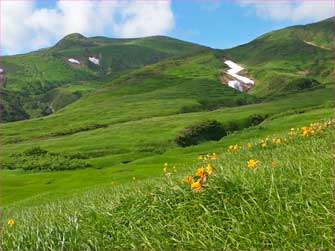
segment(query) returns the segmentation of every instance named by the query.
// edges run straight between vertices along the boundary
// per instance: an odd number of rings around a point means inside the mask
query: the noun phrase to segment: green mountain
[[[103,37],[97,37],[87,38],[79,34],[71,34],[65,37],[52,47],[27,54],[3,57],[0,67],[6,71],[5,87],[1,90],[3,95],[3,121],[12,121],[43,116],[59,110],[79,99],[82,95],[108,84],[120,76],[145,66],[164,61],[166,65],[174,61],[181,65],[190,61],[192,57],[200,57],[206,54],[214,60],[216,65],[212,67],[212,79],[216,79],[226,66],[220,62],[224,57],[232,59],[246,67],[245,73],[257,81],[256,87],[252,89],[251,93],[262,97],[295,91],[299,91],[304,88],[320,88],[320,83],[331,82],[334,69],[333,58],[333,28],[334,22],[332,18],[314,24],[295,26],[271,32],[264,35],[247,44],[230,49],[221,51],[163,36],[158,36],[133,39],[115,39]],[[192,64],[192,70],[184,69],[194,75],[198,67],[204,67],[205,61]],[[88,59],[94,58],[99,60],[99,66]],[[81,64],[71,63],[68,59],[78,60]],[[199,76],[204,78],[203,72],[199,70]],[[177,66],[182,72],[185,66]],[[215,100],[216,104],[223,102]],[[232,101],[225,101],[231,105]],[[186,106],[186,110],[193,109]],[[224,81],[228,79],[223,76]]]
[[[292,27],[268,33],[247,44],[228,50],[218,50],[162,36],[133,39],[113,39],[101,37],[87,38],[79,34],[71,34],[60,41],[53,47],[22,55],[4,57],[1,67],[5,69],[6,80],[2,91],[3,121],[21,120],[2,124],[4,150],[3,154],[4,168],[9,169],[39,170],[76,169],[74,176],[87,171],[83,166],[95,169],[120,170],[115,175],[121,178],[134,172],[144,172],[144,176],[151,176],[157,173],[157,163],[165,162],[164,158],[185,164],[184,155],[219,147],[228,135],[253,128],[264,121],[290,114],[301,113],[318,108],[329,107],[333,104],[333,86],[330,82],[330,70],[334,68],[331,56],[333,52],[327,48],[331,19],[311,25]],[[228,67],[224,62],[228,58],[246,68],[240,74],[255,79],[256,85],[248,92],[240,92],[226,85],[231,78],[227,73]],[[18,184],[26,178],[24,172],[14,177],[13,184]],[[41,174],[41,178],[56,177],[61,184],[64,180],[56,174]],[[29,190],[17,192],[18,199],[29,195]],[[97,172],[97,183],[103,182],[103,176]],[[99,60],[98,65],[90,61],[89,56]],[[78,60],[81,64],[71,63],[68,59]],[[131,170],[129,174],[122,173],[124,169]],[[44,185],[36,190],[48,189]],[[215,145],[211,140],[220,140]]]
[[[2,102],[2,155],[2,236],[0,246],[5,250],[32,250],[36,249],[61,250],[144,250],[253,249],[257,250],[276,249],[333,250],[334,211],[333,206],[333,149],[329,146],[334,139],[333,124],[334,109],[333,18],[313,24],[291,27],[268,33],[246,44],[228,50],[218,50],[162,36],[133,39],[115,39],[100,37],[87,38],[79,34],[72,34],[59,41],[55,46],[26,54],[2,57],[0,78],[5,80],[1,90]],[[230,60],[245,68],[237,74],[255,80],[255,85],[248,91],[242,92],[227,86],[234,79],[225,60]],[[186,175],[193,180],[192,186],[182,183]]]
[[[295,26],[271,32],[264,35],[246,44],[230,49],[223,51],[226,56],[248,66],[248,73],[259,81],[252,93],[263,96],[266,95],[277,95],[280,93],[296,90],[300,91],[299,86],[303,86],[307,79],[313,79],[322,83],[333,81],[334,64],[333,60],[334,54],[334,17],[320,22],[306,25]],[[312,86],[313,82],[308,84]]]
[[[123,73],[173,57],[181,57],[209,50],[209,48],[202,46],[162,36],[150,37],[135,39],[113,39],[101,37],[87,38],[79,34],[70,34],[57,43],[54,47],[22,55],[10,56],[6,56],[2,58],[1,67],[6,71],[5,88],[2,90],[4,98],[3,105],[3,121],[11,121],[26,118],[31,118],[46,115],[50,113],[50,107],[54,110],[58,110],[82,96],[79,92],[68,92],[60,87],[77,83],[84,87],[83,81],[91,81],[90,85],[100,85],[107,82]],[[88,59],[91,57],[99,60],[99,65],[95,64]],[[19,101],[5,98],[11,96],[17,96]],[[69,62],[69,59],[74,59],[80,62],[79,64]]]

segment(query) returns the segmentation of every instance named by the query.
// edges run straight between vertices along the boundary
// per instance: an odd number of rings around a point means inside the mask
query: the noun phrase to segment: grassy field
[[[326,20],[315,24],[292,27],[266,34],[244,45],[227,50],[218,50],[166,37],[157,36],[137,39],[112,39],[101,37],[86,38],[78,34],[70,34],[53,47],[28,54],[5,57],[1,65],[6,71],[6,82],[2,94],[3,119],[9,123],[2,123],[1,183],[3,212],[0,219],[3,224],[0,250],[191,250],[246,249],[269,250],[304,249],[333,250],[333,150],[330,146],[334,140],[333,123],[325,124],[334,117],[333,51],[329,49],[333,20]],[[242,93],[224,85],[228,78],[224,59],[231,59],[246,68],[241,74],[256,80],[256,85],[249,93]],[[206,167],[213,164],[214,170],[208,169],[205,176],[193,174],[193,189],[182,180],[202,166]],[[179,139],[191,135],[196,139],[193,143],[182,145]],[[92,65],[87,59],[88,55],[101,59],[101,66]],[[208,163],[197,158],[210,153],[217,153]],[[69,65],[66,59],[74,57],[82,62],[80,66]],[[220,135],[207,128],[214,124],[220,129]],[[168,171],[163,171],[164,163],[168,163]]]
[[[302,114],[291,115],[270,120],[261,125],[264,130],[254,128],[229,136],[227,143],[241,146],[240,150],[230,150],[224,145],[213,147],[217,154],[217,160],[197,161],[198,154],[204,152],[199,149],[191,154],[180,155],[180,158],[192,157],[193,164],[182,166],[177,165],[177,173],[164,177],[162,162],[156,172],[163,178],[149,179],[140,179],[146,174],[144,170],[129,177],[127,184],[116,186],[112,174],[107,184],[50,201],[50,195],[40,196],[5,207],[3,218],[4,227],[1,247],[6,250],[17,249],[50,249],[54,250],[85,249],[105,250],[112,249],[162,250],[177,249],[193,250],[199,249],[314,249],[333,250],[333,181],[334,177],[332,151],[329,147],[334,137],[332,125],[314,133],[301,137],[302,130],[293,136],[286,135],[292,126],[296,128],[318,119],[323,126],[332,113],[331,109],[320,109]],[[213,174],[207,176],[207,182],[203,182],[199,192],[192,191],[188,185],[182,182],[184,176],[191,174],[198,168],[210,163],[214,166]],[[252,159],[260,162],[255,167],[248,167],[247,161]],[[159,159],[168,161],[170,170],[174,162],[168,156]],[[261,139],[265,140],[269,137],[266,148],[260,147]],[[251,130],[262,132],[250,139]],[[6,224],[7,219],[13,219],[16,223],[11,226]],[[96,176],[91,172],[87,177],[87,182]],[[281,139],[281,143],[272,143],[272,138]],[[247,143],[251,143],[254,147],[248,148]],[[155,163],[153,158],[147,163]],[[278,130],[279,122],[282,130]]]
[[[242,125],[252,114],[270,115],[274,117],[278,116],[277,122],[284,119],[286,115],[304,112],[313,109],[318,110],[321,104],[327,105],[327,101],[331,100],[333,96],[333,87],[293,95],[289,98],[274,100],[270,102],[239,107],[217,110],[210,112],[189,113],[170,116],[165,116],[113,124],[105,128],[75,133],[76,134],[53,137],[38,138],[39,135],[27,136],[27,140],[13,144],[5,144],[3,154],[4,161],[11,159],[10,154],[22,152],[35,146],[54,152],[73,154],[81,153],[88,156],[87,162],[91,164],[92,168],[71,171],[63,172],[30,172],[18,170],[3,170],[3,203],[8,203],[44,193],[53,193],[57,194],[68,193],[77,189],[103,183],[108,181],[107,177],[113,177],[113,181],[117,184],[127,181],[134,176],[146,177],[155,176],[159,170],[158,166],[167,158],[179,165],[184,164],[185,160],[182,156],[187,152],[191,155],[195,155],[200,151],[207,151],[214,145],[227,145],[234,134],[225,137],[217,143],[211,142],[204,147],[199,146],[183,148],[177,146],[174,140],[178,132],[189,125],[205,119],[216,119],[222,123],[235,122]],[[249,136],[255,136],[269,132],[260,124],[261,131],[250,128],[252,132]],[[55,124],[45,125],[45,128],[52,128]],[[282,130],[282,125],[275,127],[277,131]],[[152,160],[152,158],[157,159],[150,163],[145,160]],[[16,123],[19,127],[25,121]],[[38,131],[27,131],[36,134]],[[9,134],[4,126],[3,130]],[[333,103],[328,103],[329,108]],[[26,130],[21,130],[22,135]],[[42,130],[42,135],[46,134]],[[7,125],[13,126],[12,123]],[[327,111],[331,111],[330,107]]]

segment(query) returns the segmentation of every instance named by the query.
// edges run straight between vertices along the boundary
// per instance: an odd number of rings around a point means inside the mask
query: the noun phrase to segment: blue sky
[[[304,24],[321,20],[334,15],[334,5],[331,0],[317,0],[295,1],[275,0],[271,1],[249,0],[177,0],[171,1],[165,0],[153,1],[149,0],[131,1],[120,0],[108,1],[72,1],[46,0],[19,1],[1,0],[1,51],[2,55],[22,53],[45,47],[51,46],[68,33],[77,32],[89,36],[128,37],[135,37],[162,34],[216,48],[230,48],[247,42],[269,31],[297,24]]]
[[[288,20],[273,20],[269,18],[262,18],[252,12],[247,8],[240,5],[235,1],[186,1],[174,1],[172,6],[175,16],[177,25],[170,35],[186,40],[217,48],[228,48],[248,42],[258,36],[270,31],[280,28],[296,24],[302,24],[309,20],[300,20],[296,21]]]

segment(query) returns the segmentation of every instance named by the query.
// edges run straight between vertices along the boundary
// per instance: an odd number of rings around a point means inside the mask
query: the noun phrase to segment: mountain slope
[[[70,34],[57,43],[54,47],[26,54],[13,56],[6,56],[2,58],[0,68],[4,69],[6,77],[3,91],[7,93],[4,97],[3,104],[4,112],[3,121],[12,121],[22,117],[14,114],[22,111],[30,117],[37,117],[43,115],[45,110],[55,101],[47,98],[54,97],[48,92],[66,85],[80,83],[83,81],[98,81],[103,84],[117,77],[122,73],[142,67],[146,65],[156,63],[170,57],[179,57],[194,54],[203,51],[209,50],[209,48],[175,39],[160,36],[135,39],[112,39],[101,37],[87,38],[79,34]],[[64,90],[58,90],[58,96],[64,94],[64,99],[68,100],[66,96],[73,96],[72,100],[79,96],[70,92],[64,92]],[[19,107],[10,99],[5,98],[13,95],[18,96],[22,105]],[[61,106],[51,108],[57,110],[70,103],[65,101]],[[94,58],[99,60],[99,64],[92,63],[88,58]],[[70,60],[77,60],[80,64],[70,62]]]
[[[332,81],[332,74],[334,70],[333,57],[333,30],[334,20],[332,18],[313,24],[295,26],[268,33],[247,44],[230,49],[221,51],[163,36],[159,36],[131,39],[115,39],[103,37],[97,37],[87,38],[79,34],[71,34],[63,38],[53,47],[22,55],[3,57],[0,67],[6,71],[5,88],[1,90],[4,98],[2,101],[3,121],[12,121],[43,116],[50,114],[72,103],[88,93],[109,84],[120,76],[148,65],[172,59],[192,58],[192,56],[209,53],[215,54],[217,59],[227,58],[244,65],[246,70],[242,73],[258,82],[250,93],[263,97],[284,94],[305,89],[322,88],[324,83]],[[168,74],[185,76],[191,73],[190,78],[204,78],[201,69],[206,62],[205,61],[184,66],[180,63],[172,70],[168,70]],[[216,64],[213,70],[216,79],[221,78],[222,83],[226,84],[230,79],[228,75],[223,74],[226,65]],[[98,60],[98,64],[90,59]],[[11,100],[12,95],[17,98]]]
[[[98,37],[90,39],[94,44],[87,44],[87,39],[73,34],[54,47],[34,53],[6,58],[13,61],[14,67],[5,69],[20,72],[15,63],[22,64],[23,78],[18,74],[7,75],[8,85],[11,79],[23,80],[46,77],[38,59],[42,55],[49,54],[50,60],[45,59],[45,72],[53,76],[53,83],[66,78],[60,85],[45,92],[37,92],[24,96],[20,94],[20,89],[14,90],[6,86],[7,101],[13,102],[7,108],[11,116],[21,115],[15,118],[24,120],[2,124],[2,136],[3,151],[2,156],[5,203],[9,204],[36,196],[47,196],[50,200],[101,184],[117,184],[133,182],[133,177],[139,179],[161,175],[162,162],[174,163],[181,169],[187,164],[192,164],[195,156],[213,151],[220,152],[230,144],[235,144],[237,139],[246,143],[252,138],[275,134],[283,130],[283,126],[303,126],[307,122],[330,117],[334,101],[334,85],[326,82],[327,78],[315,71],[319,68],[321,72],[328,69],[328,50],[317,47],[311,50],[311,45],[307,44],[305,49],[295,50],[291,48],[299,38],[279,39],[278,43],[268,38],[259,38],[261,47],[255,47],[255,42],[227,51],[209,49],[163,37],[156,37],[131,40],[118,40]],[[106,74],[88,66],[81,57],[85,51],[99,51],[107,50],[106,65],[113,65],[113,46],[124,48],[124,52],[116,52],[115,56],[127,52],[129,44],[136,44],[132,56],[143,53],[140,48],[152,49],[155,55],[164,55],[158,62],[136,61],[134,66],[130,56],[123,59],[129,69],[116,73]],[[240,74],[255,79],[256,87],[247,93],[242,93],[226,86],[227,67],[223,62],[230,59],[246,68]],[[298,70],[314,71],[321,85],[304,88],[298,91],[293,88],[285,90],[285,82],[278,82],[278,92],[268,91],[265,75],[270,80],[269,85],[274,85],[275,75],[290,81],[300,79],[296,66],[302,67]],[[208,124],[208,120],[222,127],[227,135],[216,141],[207,138],[190,146],[181,147],[177,140],[181,135],[196,132]],[[24,98],[33,98],[37,104],[45,104],[58,110],[40,118],[36,107],[30,109],[30,114],[25,113],[28,102],[20,102]],[[71,57],[84,63],[79,66],[70,64],[65,60]],[[38,67],[32,67],[25,59],[33,57]],[[94,56],[103,61],[104,55],[87,53],[85,57]],[[319,65],[310,66],[307,62],[319,60]],[[296,118],[298,123],[288,123],[291,117]],[[64,42],[72,39],[81,41],[72,43]],[[303,78],[314,79],[312,75],[307,75]],[[286,50],[290,52],[290,56],[281,52]],[[188,46],[189,52],[185,52],[184,46]],[[271,50],[270,54],[265,50],[265,46]],[[25,119],[33,115],[39,118]],[[49,65],[55,65],[54,69],[49,69]],[[19,113],[13,112],[14,107]]]
[[[317,23],[290,27],[268,33],[248,43],[228,50],[224,50],[224,54],[228,57],[249,66],[248,73],[253,77],[258,80],[258,85],[251,91],[260,96],[268,95],[272,95],[293,90],[299,90],[299,88],[292,86],[292,81],[299,79],[303,82],[307,79],[314,79],[319,82],[324,83],[333,81],[334,64],[333,59],[333,55],[334,19],[332,18]]]

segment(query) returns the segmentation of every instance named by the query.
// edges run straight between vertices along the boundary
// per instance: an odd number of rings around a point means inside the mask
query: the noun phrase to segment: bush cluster
[[[315,79],[303,78],[299,78],[291,81],[285,86],[284,90],[287,91],[300,91],[310,89],[318,88],[322,87],[322,84],[316,80]]]
[[[266,115],[252,114],[254,115],[250,115],[248,118],[248,126],[254,126],[259,124],[264,121],[267,117],[267,115]]]
[[[215,120],[210,120],[196,124],[184,129],[175,139],[175,142],[179,145],[183,147],[194,145],[196,145],[202,142],[210,140],[219,140],[226,135],[235,131],[241,130],[248,127],[257,125],[264,121],[269,115],[265,115],[254,114],[243,120],[239,121],[230,121],[224,124],[221,123]]]
[[[223,125],[219,122],[215,120],[208,120],[195,125],[191,126],[187,128],[176,137],[175,142],[179,145],[183,147],[199,144],[201,142],[209,140],[218,140],[227,135],[227,133]]]
[[[34,147],[21,153],[11,154],[9,160],[3,162],[3,169],[20,169],[27,170],[46,171],[69,170],[88,167],[91,165],[86,162],[76,158],[72,156],[58,153],[53,153],[43,149],[39,147]]]
[[[70,129],[62,131],[56,132],[51,133],[46,135],[47,136],[55,137],[56,136],[62,136],[74,134],[80,132],[86,131],[93,130],[101,128],[105,128],[109,126],[108,125],[102,124],[94,124],[92,125],[91,125],[75,128]]]

